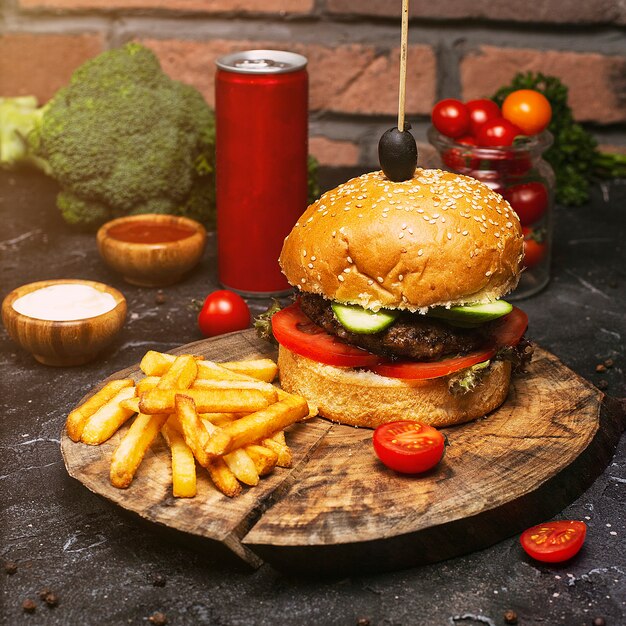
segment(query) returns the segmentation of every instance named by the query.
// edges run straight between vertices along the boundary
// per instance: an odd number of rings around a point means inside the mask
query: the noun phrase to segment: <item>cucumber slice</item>
[[[396,311],[382,310],[376,312],[368,310],[356,305],[344,304],[333,302],[331,306],[336,317],[341,324],[348,330],[355,333],[368,334],[372,334],[382,331],[394,322],[398,316]]]
[[[513,307],[511,304],[503,300],[498,300],[491,303],[460,306],[455,306],[448,309],[444,307],[436,307],[430,310],[427,315],[438,318],[461,325],[474,325],[481,324],[506,315],[512,311]]]

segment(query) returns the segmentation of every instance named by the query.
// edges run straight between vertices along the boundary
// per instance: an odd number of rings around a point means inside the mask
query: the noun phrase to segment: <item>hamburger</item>
[[[523,236],[518,216],[501,196],[473,178],[437,170],[417,169],[410,180],[392,182],[380,171],[364,174],[325,193],[307,209],[285,240],[280,257],[281,270],[298,292],[295,303],[272,316],[272,331],[279,344],[278,363],[282,387],[317,404],[321,415],[336,422],[373,428],[398,419],[419,421],[442,428],[481,417],[500,406],[507,396],[512,369],[529,360],[529,346],[523,336],[527,326],[527,315],[501,299],[518,284],[523,258]]]

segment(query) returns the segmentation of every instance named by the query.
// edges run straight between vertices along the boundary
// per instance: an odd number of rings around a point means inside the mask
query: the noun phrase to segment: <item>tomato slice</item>
[[[517,345],[522,338],[528,327],[528,317],[526,313],[517,307],[513,307],[513,310],[505,316],[494,321],[491,333],[494,344],[496,349]]]
[[[533,559],[545,562],[554,563],[568,560],[578,553],[584,542],[587,528],[585,523],[580,521],[567,521],[561,520],[538,525],[525,530],[519,539],[523,548]]]
[[[494,356],[496,352],[495,347],[490,347],[462,356],[446,358],[438,361],[428,362],[409,361],[383,362],[369,368],[377,374],[393,378],[410,379],[431,379],[444,376],[487,360]]]
[[[272,331],[277,341],[286,348],[297,354],[325,364],[342,367],[368,367],[377,374],[388,377],[414,380],[438,378],[487,360],[493,357],[499,348],[516,345],[520,341],[528,325],[528,317],[523,311],[516,307],[507,315],[493,322],[491,338],[485,347],[466,355],[450,357],[431,362],[422,362],[407,360],[392,362],[360,348],[342,342],[312,322],[302,311],[297,302],[272,316]]]
[[[451,357],[431,362],[420,362],[407,360],[392,362],[382,362],[371,367],[371,370],[380,375],[395,378],[419,380],[417,379],[430,379],[448,375],[457,371],[487,360],[493,357],[498,349],[508,346],[514,346],[521,340],[528,326],[528,317],[521,309],[514,307],[511,313],[493,322],[491,338],[486,347],[463,356]]]
[[[375,429],[373,436],[373,444],[376,455],[389,468],[402,473],[412,474],[425,472],[438,464],[443,455],[445,442],[442,434],[434,428],[419,422],[411,421],[397,421],[381,425]]]
[[[342,342],[337,338],[329,334],[310,320],[302,311],[297,302],[283,309],[272,316],[272,331],[277,341],[286,348],[299,355],[329,365],[349,367],[366,367],[378,363],[380,357],[360,348]]]

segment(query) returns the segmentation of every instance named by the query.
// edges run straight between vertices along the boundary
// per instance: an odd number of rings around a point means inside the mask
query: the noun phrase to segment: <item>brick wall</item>
[[[214,60],[219,56],[233,50],[262,47],[293,50],[309,57],[311,151],[326,165],[377,165],[376,146],[381,133],[396,122],[400,0],[0,0],[0,96],[34,94],[44,101],[66,82],[74,67],[103,50],[131,40],[141,41],[153,49],[170,75],[195,85],[213,104]],[[456,0],[448,2],[413,0],[410,12],[407,91],[407,113],[420,143],[424,143],[432,104],[441,97],[486,97],[520,70],[538,70],[561,77],[570,89],[570,98],[576,117],[591,128],[602,144],[626,148],[626,4],[620,0],[538,0],[528,5],[512,0]]]

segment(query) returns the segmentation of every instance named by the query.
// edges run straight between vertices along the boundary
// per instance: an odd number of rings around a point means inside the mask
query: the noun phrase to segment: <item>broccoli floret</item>
[[[13,135],[23,141],[22,160],[36,158],[62,186],[57,202],[67,222],[78,225],[96,226],[107,219],[124,214],[148,212],[187,214],[192,203],[194,217],[211,226],[214,220],[214,194],[206,194],[205,187],[214,188],[214,114],[197,89],[171,79],[163,72],[155,55],[140,44],[131,43],[120,48],[108,51],[87,62],[74,72],[69,84],[58,91],[49,103],[41,109],[30,108],[30,121],[21,118],[18,131],[14,124]],[[4,162],[10,164],[20,160],[14,151]]]

